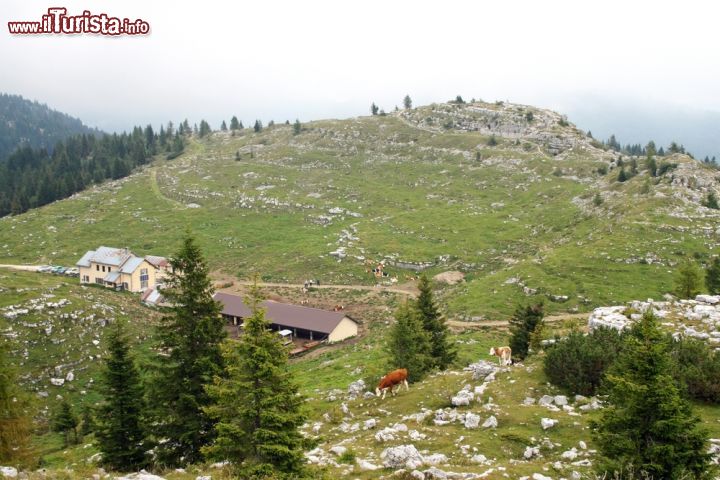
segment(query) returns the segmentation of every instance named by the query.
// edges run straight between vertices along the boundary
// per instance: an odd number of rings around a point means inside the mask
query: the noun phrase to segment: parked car
[[[41,273],[50,273],[53,267],[48,265],[42,265],[44,266],[40,266],[37,271]]]
[[[66,267],[58,266],[53,271],[53,273],[58,274],[63,274],[67,269]]]
[[[70,267],[72,268],[68,268],[64,273],[65,275],[70,276],[79,276],[79,269],[75,267]]]

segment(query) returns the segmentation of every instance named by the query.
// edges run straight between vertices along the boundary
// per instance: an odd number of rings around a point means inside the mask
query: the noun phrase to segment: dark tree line
[[[168,154],[168,158],[173,158],[183,151],[184,142],[180,132],[173,132],[172,122],[166,128],[162,127],[157,134],[149,124],[146,128],[135,127],[131,133],[109,134],[98,137],[91,134],[83,134],[70,137],[57,143],[51,153],[44,148],[22,147],[6,159],[0,161],[0,215],[17,214],[69,196],[91,185],[109,179],[118,179],[129,175],[134,168],[149,162],[152,156],[164,152]]]
[[[662,147],[656,148],[655,142],[651,140],[645,147],[640,144],[630,144],[622,145],[613,134],[610,138],[602,143],[609,148],[614,151],[631,156],[647,156],[649,159],[655,156],[663,157],[667,154],[673,154],[678,153],[687,155],[694,159],[692,154],[685,149],[684,145],[678,143],[674,141],[666,149]],[[707,156],[701,162],[716,168],[720,167],[715,156],[711,157]]]
[[[6,158],[20,146],[26,146],[34,148],[45,148],[49,150],[58,142],[73,135],[84,134],[98,135],[100,132],[86,126],[78,119],[50,108],[46,105],[31,101],[17,95],[0,94],[0,148],[0,159]]]

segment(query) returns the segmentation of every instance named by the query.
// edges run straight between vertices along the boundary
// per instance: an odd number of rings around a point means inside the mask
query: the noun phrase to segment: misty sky
[[[447,100],[456,95],[531,104],[569,112],[589,102],[672,106],[687,109],[720,111],[720,36],[717,30],[720,8],[710,1],[658,2],[626,1],[398,1],[228,1],[72,0],[60,1],[14,0],[1,3],[0,91],[20,94],[82,119],[85,123],[108,131],[128,129],[131,125],[206,118],[213,126],[235,114],[246,123],[257,118],[277,121],[365,115],[372,100],[389,111],[409,92],[416,105]],[[64,36],[11,36],[6,21],[39,20],[50,6],[66,6],[72,15],[84,10],[149,21],[152,34],[140,37]]]

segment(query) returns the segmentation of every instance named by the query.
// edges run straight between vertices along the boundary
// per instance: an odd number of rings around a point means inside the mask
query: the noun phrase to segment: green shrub
[[[680,340],[673,342],[672,354],[675,362],[675,369],[674,376],[685,389],[689,397],[697,400],[714,403],[720,403],[720,355],[712,350],[704,341],[690,338],[681,338]]]
[[[578,331],[571,332],[567,338],[556,342],[553,346],[548,348],[544,360],[544,371],[550,382],[571,394],[594,395],[600,386],[605,372],[617,356],[621,348],[622,335],[613,329],[599,328],[594,330],[591,334],[585,335]]]
[[[351,449],[347,449],[343,454],[338,457],[338,462],[342,464],[348,464],[352,465],[355,464],[356,458],[356,453]]]
[[[668,172],[673,170],[673,169],[677,168],[677,164],[675,163],[662,162],[659,167],[657,172],[657,176],[661,176]]]

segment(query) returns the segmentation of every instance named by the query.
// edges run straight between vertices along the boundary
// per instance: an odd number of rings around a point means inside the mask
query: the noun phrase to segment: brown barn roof
[[[271,301],[264,301],[261,306],[266,309],[266,317],[272,323],[293,328],[299,328],[329,334],[333,331],[344,318],[354,321],[343,312],[337,312]],[[214,299],[223,305],[222,314],[246,318],[251,315],[251,311],[240,296],[226,293],[221,292],[214,294]]]

